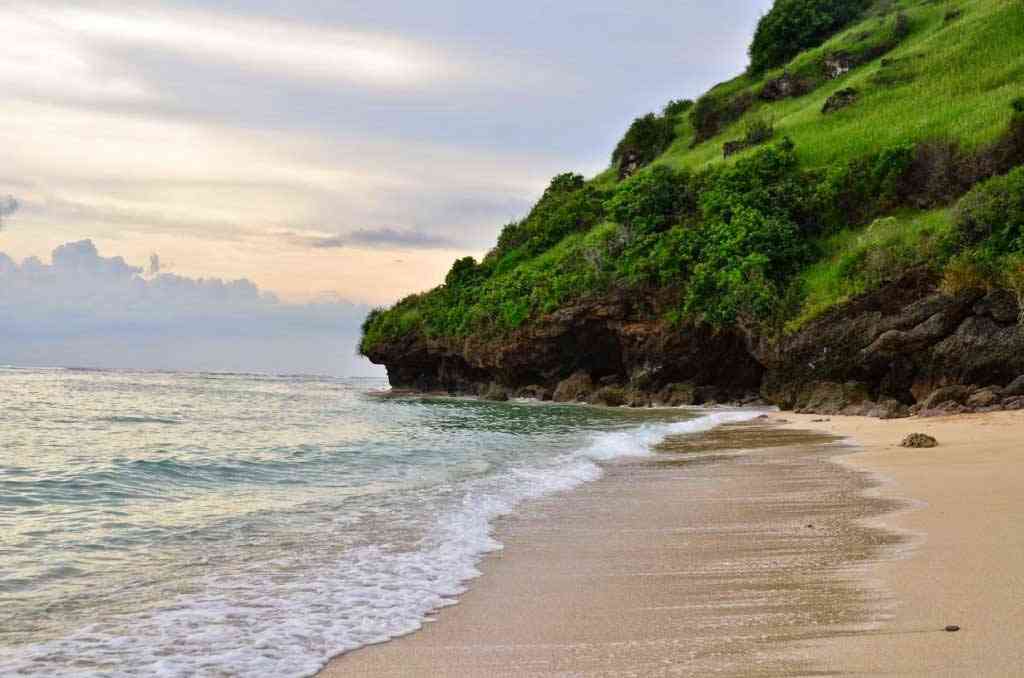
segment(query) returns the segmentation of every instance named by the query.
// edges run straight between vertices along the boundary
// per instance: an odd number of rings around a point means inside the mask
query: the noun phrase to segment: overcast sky
[[[327,298],[359,315],[366,304],[383,304],[438,283],[455,257],[485,252],[504,223],[523,215],[552,175],[568,169],[591,175],[603,169],[613,146],[632,119],[674,98],[692,97],[745,67],[748,38],[769,0],[564,2],[274,0],[63,2],[9,0],[0,6],[0,89],[0,198],[0,243],[9,276],[18,275],[20,287],[0,287],[8,309],[35,293],[21,262],[29,256],[48,266],[54,248],[88,239],[98,261],[120,256],[134,272],[110,284],[147,285],[169,272],[180,280],[237,279],[275,294],[274,313],[300,313],[291,320],[297,332],[309,322]],[[39,334],[34,354],[45,355],[51,338]],[[47,311],[53,319],[68,310],[56,299]],[[152,254],[158,254],[159,272],[147,271]],[[179,331],[196,318],[181,315]],[[164,309],[178,308],[163,297]]]

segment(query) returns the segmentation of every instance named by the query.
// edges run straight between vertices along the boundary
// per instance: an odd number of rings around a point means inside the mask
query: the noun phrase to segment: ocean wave
[[[689,421],[646,424],[629,429],[598,433],[580,447],[522,467],[513,466],[461,483],[426,534],[408,549],[386,544],[371,544],[349,549],[333,560],[303,569],[300,576],[283,577],[259,572],[209,578],[201,593],[184,594],[162,602],[157,608],[93,623],[63,638],[23,647],[0,659],[0,672],[103,676],[269,675],[293,676],[314,674],[333,656],[415,631],[433,611],[453,603],[479,573],[478,564],[485,554],[503,548],[493,535],[494,520],[527,501],[571,489],[602,476],[601,463],[624,457],[646,455],[667,436],[707,431],[722,424],[754,418],[759,412],[713,412]],[[142,467],[163,474],[185,472],[172,464],[148,463]],[[426,506],[407,506],[388,518],[397,523],[411,510],[426,511]],[[75,657],[77,669],[52,662],[61,657]],[[286,569],[302,566],[302,554],[297,552]]]
[[[186,423],[182,420],[168,417],[163,417],[140,415],[113,415],[111,416],[99,417],[97,421],[102,421],[111,423],[130,424],[156,424],[179,425]]]

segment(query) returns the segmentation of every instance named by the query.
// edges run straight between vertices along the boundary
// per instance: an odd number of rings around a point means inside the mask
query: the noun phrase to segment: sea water
[[[167,676],[298,676],[314,674],[333,655],[415,631],[436,609],[453,603],[476,575],[481,556],[501,547],[492,534],[493,520],[529,500],[598,479],[602,465],[623,456],[647,454],[665,435],[705,430],[725,421],[753,417],[751,412],[611,409],[521,402],[495,404],[466,399],[388,395],[385,382],[299,376],[0,368],[0,675]]]

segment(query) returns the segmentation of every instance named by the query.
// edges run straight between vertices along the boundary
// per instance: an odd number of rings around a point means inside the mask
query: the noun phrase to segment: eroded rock
[[[852,87],[839,90],[828,97],[823,105],[822,110],[822,114],[828,114],[847,107],[856,102],[859,97],[859,91]]]
[[[914,433],[905,437],[900,444],[902,447],[909,448],[927,448],[936,447],[938,444],[937,440],[933,437],[922,433]]]
[[[553,400],[557,402],[576,402],[585,400],[594,390],[593,382],[589,374],[582,371],[578,371],[569,377],[559,382],[554,392]]]

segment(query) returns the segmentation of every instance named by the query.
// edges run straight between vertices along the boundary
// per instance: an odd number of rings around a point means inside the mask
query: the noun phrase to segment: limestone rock
[[[584,400],[594,391],[594,386],[591,378],[589,374],[582,371],[578,371],[569,377],[559,382],[554,392],[553,399],[557,402],[575,402]]]
[[[491,383],[483,392],[481,397],[485,400],[497,402],[502,402],[510,400],[507,390],[496,383]]]
[[[922,433],[914,433],[905,437],[901,443],[901,447],[912,448],[927,448],[936,447],[938,444],[937,440],[933,437]]]

